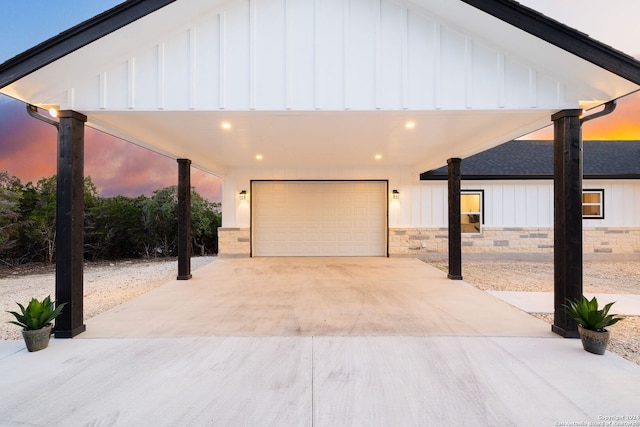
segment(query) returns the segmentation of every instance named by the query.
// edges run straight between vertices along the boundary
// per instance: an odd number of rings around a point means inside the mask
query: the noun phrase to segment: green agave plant
[[[603,331],[607,327],[616,323],[623,319],[618,317],[615,314],[611,315],[607,314],[614,303],[606,304],[603,309],[598,309],[598,303],[595,295],[590,301],[583,295],[580,300],[575,301],[567,300],[567,304],[563,305],[567,314],[571,317],[584,328],[595,331]]]
[[[38,301],[35,297],[30,301],[26,308],[21,304],[17,303],[22,313],[21,314],[13,311],[6,311],[15,317],[17,321],[12,321],[8,322],[22,327],[27,330],[36,330],[40,329],[49,323],[61,313],[62,309],[66,303],[59,304],[54,308],[54,304],[51,300],[49,295],[42,301]]]

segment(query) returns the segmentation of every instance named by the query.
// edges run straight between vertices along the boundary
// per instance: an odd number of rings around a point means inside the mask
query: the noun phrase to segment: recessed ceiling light
[[[226,122],[226,121],[221,123],[221,128],[227,130],[231,129],[232,126],[230,122]]]
[[[380,160],[382,157],[382,155],[378,154],[376,154],[375,157],[376,160]]]
[[[254,157],[258,160],[262,160],[263,158],[264,157],[260,154],[259,154]]]
[[[405,123],[405,128],[410,129],[415,128],[416,125],[415,122],[411,121],[409,121]]]

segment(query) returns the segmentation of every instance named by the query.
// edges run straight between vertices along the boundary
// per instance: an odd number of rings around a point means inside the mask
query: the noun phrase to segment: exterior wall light
[[[239,194],[239,199],[242,200],[246,200],[247,194],[246,190],[242,190]]]
[[[396,189],[395,188],[392,192],[392,198],[397,200],[398,199],[400,198],[400,194],[398,190]]]
[[[26,108],[27,112],[30,116],[46,123],[54,126],[59,129],[59,122],[51,119],[47,117],[40,113],[39,112],[37,107],[33,105],[27,103]],[[57,113],[56,111],[56,115],[57,117]]]

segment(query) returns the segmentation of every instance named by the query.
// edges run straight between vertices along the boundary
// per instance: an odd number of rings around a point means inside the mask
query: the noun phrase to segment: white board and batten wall
[[[223,228],[234,228],[251,229],[252,254],[256,256],[387,256],[387,234],[389,219],[392,214],[388,201],[394,184],[399,182],[402,171],[389,168],[301,168],[297,169],[277,168],[235,168],[223,181]],[[239,194],[243,190],[248,193],[247,198],[241,201]]]
[[[388,180],[388,192],[398,188],[400,195],[399,200],[393,200],[389,193],[388,228],[438,228],[447,226],[447,181],[422,181],[405,173],[399,168],[374,168],[367,170],[331,170],[240,169],[225,177],[223,201],[223,227],[250,227],[251,213],[247,203],[242,203],[237,196],[241,190],[249,191],[251,180]],[[553,227],[553,180],[485,181],[462,181],[462,190],[484,190],[484,227]],[[584,180],[583,189],[604,189],[604,219],[585,219],[584,227],[640,227],[640,182],[633,180]]]
[[[484,227],[554,227],[554,193],[552,180],[482,181],[463,181],[461,185],[462,190],[483,190],[484,196]],[[448,190],[446,181],[423,181],[419,183],[401,186],[400,191],[402,195],[397,222],[389,226],[400,228],[432,228],[447,227]],[[583,227],[640,227],[640,182],[633,180],[584,180],[583,189],[604,190],[604,219],[584,219]]]

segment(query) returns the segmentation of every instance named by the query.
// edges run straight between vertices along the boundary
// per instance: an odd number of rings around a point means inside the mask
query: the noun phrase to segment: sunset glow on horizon
[[[585,123],[582,127],[582,132],[583,140],[640,140],[640,93],[635,93],[622,98],[617,101],[617,107],[610,115],[601,117]],[[519,139],[534,139],[549,140],[553,139],[553,126],[549,126]],[[598,108],[593,111],[598,111],[602,108]],[[592,113],[587,111],[587,115]]]
[[[151,195],[153,191],[169,186],[177,185],[178,173],[177,161],[86,126],[85,137],[85,176],[90,176],[102,196],[109,197],[120,195],[126,196]],[[1,95],[0,97],[0,171],[6,171],[11,175],[18,177],[23,184],[56,174],[56,155],[57,135],[54,127],[31,118],[24,111],[24,104]],[[190,182],[202,196],[213,202],[219,202],[221,198],[221,179],[215,176],[193,168]]]

